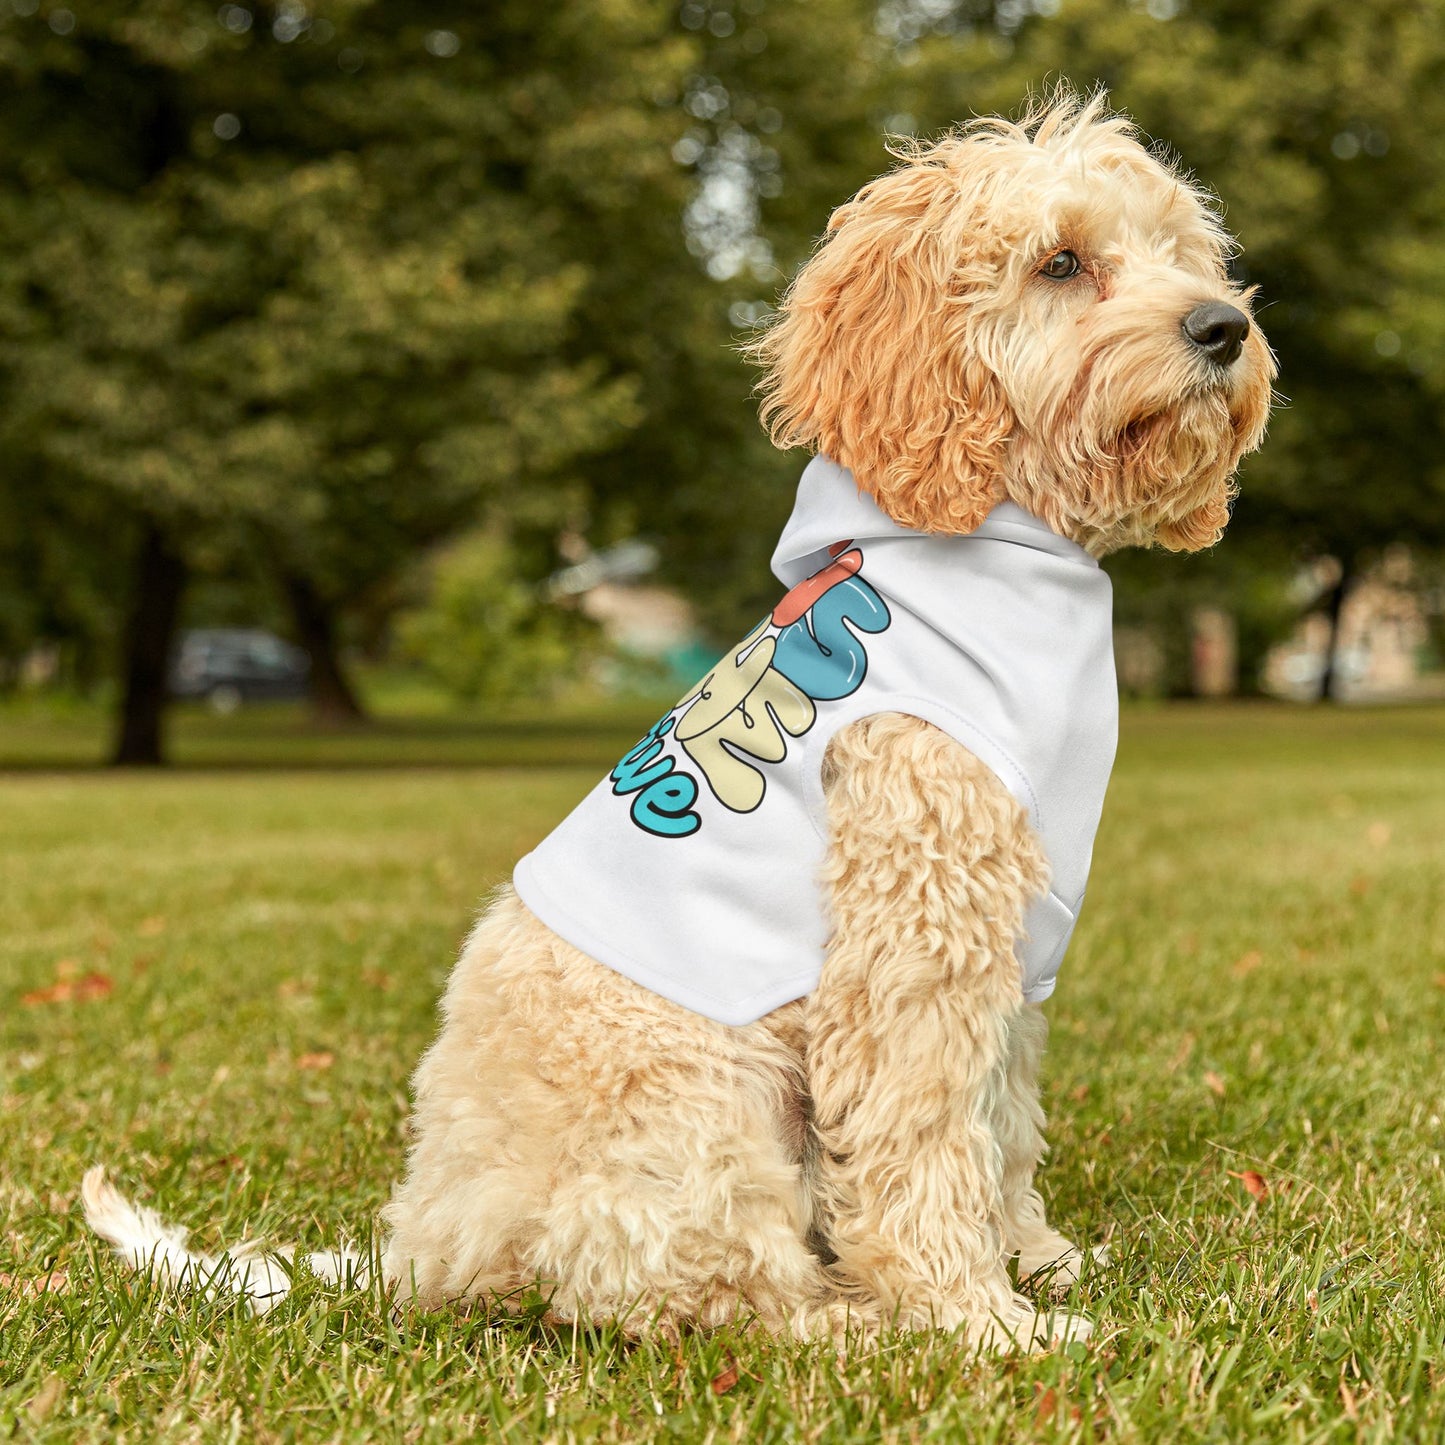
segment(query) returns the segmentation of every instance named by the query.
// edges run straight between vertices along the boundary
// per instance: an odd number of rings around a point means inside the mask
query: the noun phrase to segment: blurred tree
[[[600,0],[500,0],[450,19],[412,0],[200,5],[194,0],[94,0],[82,10],[10,0],[0,6],[0,596],[0,648],[13,654],[28,635],[88,638],[75,665],[95,670],[107,639],[127,638],[118,758],[158,758],[164,660],[189,571],[251,573],[261,558],[316,664],[319,708],[339,716],[355,710],[336,646],[347,618],[383,616],[399,597],[396,578],[419,550],[483,522],[527,579],[548,571],[563,523],[602,544],[639,530],[663,541],[667,568],[720,630],[733,631],[771,598],[765,563],[800,463],[772,452],[756,425],[748,372],[729,347],[759,318],[840,201],[887,164],[881,131],[930,131],[975,111],[1010,108],[1051,74],[1099,82],[1227,197],[1291,399],[1261,460],[1249,466],[1235,530],[1255,559],[1335,555],[1345,569],[1391,538],[1445,542],[1439,405],[1445,382],[1445,309],[1434,282],[1445,178],[1437,150],[1444,0],[1194,0]],[[1250,588],[1240,569],[1203,559],[1178,594],[1201,600]],[[1157,582],[1147,558],[1117,567],[1121,587],[1143,597]],[[1256,607],[1259,633],[1278,608]]]
[[[122,583],[116,552],[118,539],[124,539],[126,519],[122,511],[92,491],[69,487],[11,446],[0,426],[0,519],[0,692],[20,681],[20,664],[37,642],[48,643],[59,680],[82,689],[92,686],[105,670],[97,641],[115,632],[119,623],[114,599]]]
[[[159,756],[157,673],[187,568],[264,554],[312,658],[321,710],[346,716],[355,703],[334,655],[339,616],[388,604],[399,567],[420,548],[483,516],[506,527],[534,576],[546,570],[562,519],[603,543],[639,529],[667,540],[668,573],[701,599],[706,618],[730,630],[770,592],[763,562],[790,503],[797,460],[777,457],[757,429],[748,372],[731,348],[861,174],[882,168],[879,42],[865,0],[764,5],[762,0],[572,0],[546,7],[510,0],[437,28],[434,8],[411,4],[223,5],[213,13],[171,0],[0,18],[0,133],[13,139],[0,170],[0,367],[8,376],[6,450],[121,505],[135,573],[121,757]]]
[[[545,696],[576,677],[586,655],[596,656],[597,629],[578,610],[561,608],[544,599],[537,587],[516,572],[516,555],[504,539],[481,531],[459,538],[429,559],[430,582],[425,601],[398,614],[397,627],[401,649],[455,697],[470,704]]]
[[[657,100],[675,109],[685,127],[672,148],[673,184],[681,186],[673,218],[628,239],[628,216],[601,212],[563,175],[558,190],[572,186],[577,218],[614,262],[582,299],[585,345],[607,351],[622,370],[643,376],[646,422],[586,462],[594,540],[609,541],[639,530],[662,540],[663,576],[689,592],[704,623],[719,637],[735,636],[775,599],[767,561],[791,506],[802,457],[777,454],[761,431],[751,390],[755,376],[735,352],[822,232],[832,208],[890,163],[881,143],[891,71],[890,51],[875,33],[873,0],[682,0],[670,8],[679,33],[693,45],[689,70],[677,89],[659,89]],[[678,268],[677,213],[692,264]]]
[[[627,212],[613,233],[676,232],[687,180],[668,154],[680,121],[657,97],[690,74],[691,45],[655,0],[570,0],[539,9],[527,3],[493,4],[453,29],[436,29],[434,7],[407,3],[198,7],[175,0],[97,1],[82,12],[20,4],[0,13],[0,421],[7,466],[118,517],[103,545],[131,552],[117,761],[158,762],[164,668],[188,564],[197,554],[262,549],[291,602],[297,632],[317,657],[323,705],[351,709],[333,646],[338,611],[387,585],[418,548],[489,512],[553,530],[583,495],[575,463],[641,420],[639,377],[588,345],[574,321],[594,276],[593,238],[568,209],[571,193],[591,187],[599,213]],[[26,511],[21,536],[46,519]]]

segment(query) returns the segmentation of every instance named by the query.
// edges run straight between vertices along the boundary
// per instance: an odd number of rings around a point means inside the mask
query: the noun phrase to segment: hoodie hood
[[[813,573],[827,561],[827,549],[838,542],[888,538],[937,536],[900,526],[881,510],[873,498],[861,489],[851,471],[820,455],[810,461],[800,480],[793,510],[770,562],[773,573],[790,588]],[[998,504],[976,531],[954,540],[996,540],[1031,547],[1097,570],[1099,564],[1086,550],[1009,500]]]

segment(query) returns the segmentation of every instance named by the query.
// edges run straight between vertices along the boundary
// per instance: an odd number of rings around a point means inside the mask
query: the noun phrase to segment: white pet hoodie
[[[677,704],[514,872],[516,893],[546,925],[590,956],[677,1003],[728,1025],[742,1025],[810,992],[818,983],[830,930],[819,874],[828,834],[821,768],[828,742],[840,727],[872,713],[901,712],[935,724],[987,764],[1026,809],[1050,862],[1052,890],[1029,909],[1017,948],[1025,999],[1039,1001],[1050,995],[1081,901],[1117,740],[1110,581],[1085,551],[1012,503],[1003,503],[969,536],[936,536],[903,529],[884,515],[844,468],[819,457],[807,467],[771,567],[790,590],[768,618]]]

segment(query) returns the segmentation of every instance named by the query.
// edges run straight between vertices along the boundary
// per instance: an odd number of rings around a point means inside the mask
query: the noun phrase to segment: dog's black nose
[[[1228,366],[1238,358],[1250,329],[1250,321],[1244,313],[1231,305],[1216,301],[1204,303],[1194,308],[1183,320],[1182,327],[1187,338],[1214,363],[1221,366]]]

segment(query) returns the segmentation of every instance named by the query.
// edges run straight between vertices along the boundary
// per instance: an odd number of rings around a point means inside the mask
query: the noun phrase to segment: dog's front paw
[[[1060,1311],[1041,1311],[1033,1301],[1023,1296],[1014,1295],[1007,1309],[993,1315],[981,1329],[969,1333],[980,1350],[996,1352],[1041,1352],[1089,1339],[1093,1324],[1086,1316]]]
[[[1077,1342],[1081,1343],[1088,1340],[1093,1330],[1093,1322],[1085,1315],[1070,1312],[1056,1311],[1037,1316],[1033,1347],[1039,1349],[1059,1348]]]
[[[1086,1260],[1091,1260],[1095,1264],[1105,1264],[1109,1258],[1108,1245],[1096,1245],[1086,1253],[1059,1236],[1057,1246],[1020,1252],[1018,1266],[1019,1283],[1059,1293],[1067,1292],[1079,1279],[1085,1268]]]

